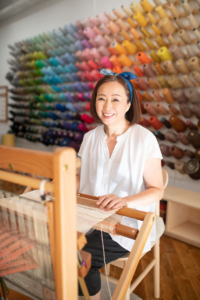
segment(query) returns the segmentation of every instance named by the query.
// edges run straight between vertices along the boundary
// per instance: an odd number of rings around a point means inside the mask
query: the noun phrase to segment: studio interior
[[[126,0],[0,0],[0,300],[196,300],[200,300],[200,0]]]

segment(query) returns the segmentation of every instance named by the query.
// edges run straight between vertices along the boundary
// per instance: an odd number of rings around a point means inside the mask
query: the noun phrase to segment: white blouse
[[[157,141],[154,135],[147,129],[139,125],[134,124],[123,134],[117,137],[117,142],[110,158],[109,155],[109,150],[106,142],[107,136],[104,131],[104,125],[99,126],[85,134],[78,155],[82,158],[80,182],[80,191],[78,192],[95,196],[101,196],[109,194],[114,194],[120,197],[124,197],[138,194],[146,189],[143,176],[145,160],[149,158],[158,158],[162,159],[162,155]],[[112,239],[118,243],[124,248],[131,252],[134,242],[134,240],[124,237],[111,235]],[[124,217],[122,224],[138,229],[140,229],[142,222],[131,218]],[[156,228],[154,224],[144,249],[143,252],[148,252],[151,248],[151,241],[155,241],[156,235]],[[137,207],[138,210],[155,212],[155,203],[142,207]]]

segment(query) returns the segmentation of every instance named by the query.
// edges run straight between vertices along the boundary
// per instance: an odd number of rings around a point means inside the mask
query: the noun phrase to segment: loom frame
[[[49,222],[49,226],[52,260],[54,272],[57,299],[63,300],[78,299],[77,293],[78,287],[77,260],[77,243],[76,220],[76,153],[74,149],[70,148],[57,148],[53,154],[38,151],[0,146],[0,168],[32,174],[48,178],[54,179],[54,183],[46,183],[44,187],[45,191],[54,192],[55,201],[47,203]],[[0,171],[0,178],[12,182],[30,186],[34,188],[39,188],[41,180],[17,174],[10,173],[6,175],[7,171]],[[82,233],[79,237],[84,245]]]
[[[84,205],[96,207],[97,197],[76,193],[76,168],[80,167],[80,161],[77,160],[75,151],[71,148],[57,148],[53,154],[39,151],[0,146],[0,168],[38,175],[55,180],[52,182],[47,182],[44,187],[45,191],[54,192],[55,202],[47,202],[52,259],[54,271],[57,299],[62,300],[77,300],[78,281],[77,262],[77,244],[78,242],[78,249],[82,249],[86,241],[84,235],[79,233],[77,242],[76,222],[76,202]],[[139,232],[135,229],[120,224],[116,229],[116,233],[136,240],[133,247],[112,298],[112,300],[122,300],[125,296],[140,259],[142,252],[155,220],[155,214],[150,212],[144,212],[128,208],[121,208],[115,213],[143,221],[143,223]],[[29,186],[35,189],[39,189],[42,180],[32,178],[22,175],[10,173],[0,170],[0,178],[12,182]],[[70,239],[70,245],[67,243]]]

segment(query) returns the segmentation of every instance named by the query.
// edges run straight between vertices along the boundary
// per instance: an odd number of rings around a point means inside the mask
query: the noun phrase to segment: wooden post
[[[57,299],[62,300],[77,300],[78,298],[77,294],[78,288],[77,263],[77,243],[76,220],[76,158],[75,151],[71,148],[58,148],[53,155],[54,190],[55,202],[54,201],[55,219],[55,234],[56,252],[55,263],[56,267],[55,271],[56,287],[56,291]]]

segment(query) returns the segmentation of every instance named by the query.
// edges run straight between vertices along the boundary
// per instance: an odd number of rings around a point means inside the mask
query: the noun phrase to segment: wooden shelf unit
[[[166,227],[165,234],[169,236],[177,239],[192,245],[200,248],[200,193],[171,186],[167,186],[164,195],[163,200],[167,201]]]

